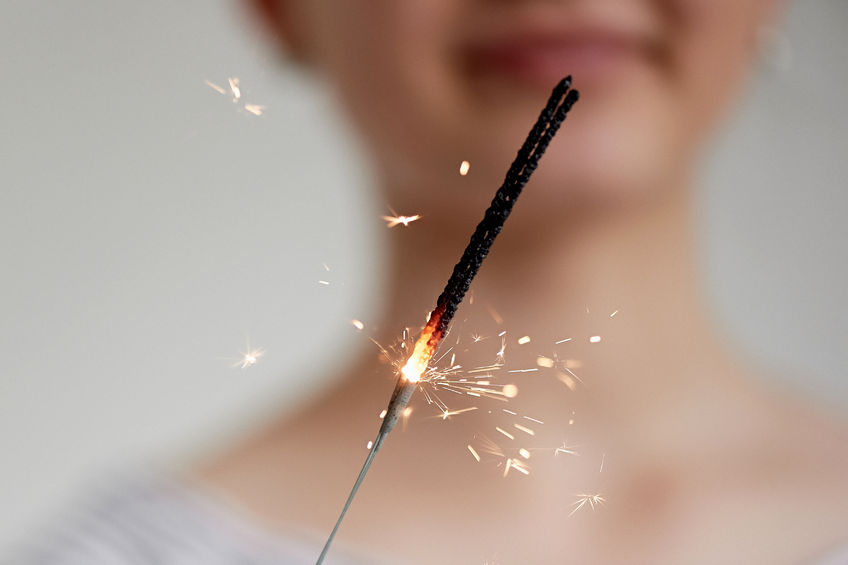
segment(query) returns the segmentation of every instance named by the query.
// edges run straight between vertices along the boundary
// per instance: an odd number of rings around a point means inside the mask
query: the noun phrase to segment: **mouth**
[[[645,34],[629,31],[587,26],[558,30],[539,26],[475,41],[467,45],[463,52],[466,68],[473,76],[507,81],[531,87],[547,89],[564,76],[570,74],[584,87],[590,84],[615,80],[621,73],[655,64],[659,61],[660,53],[658,44]]]

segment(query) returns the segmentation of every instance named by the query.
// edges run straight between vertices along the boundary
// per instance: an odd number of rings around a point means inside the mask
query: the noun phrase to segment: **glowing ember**
[[[467,175],[470,169],[470,164],[468,161],[464,160],[460,165],[459,171],[460,175],[464,176]]]
[[[528,343],[530,343],[531,339],[529,336],[525,335],[517,340],[518,345],[524,345]]]
[[[589,338],[589,342],[592,343],[597,343],[601,342],[601,336],[595,335],[597,336],[592,336]]]
[[[366,448],[370,450],[373,446],[373,441],[369,440],[366,445]]]
[[[611,318],[615,317],[619,310],[616,310],[612,312],[609,317]]]
[[[503,387],[502,391],[503,395],[507,398],[515,398],[518,393],[518,387],[513,384],[508,384]]]
[[[479,463],[481,460],[480,456],[474,448],[469,444],[467,447],[469,451],[474,458]]]
[[[357,319],[352,319],[351,323],[357,330],[361,331],[365,328],[364,323]]]

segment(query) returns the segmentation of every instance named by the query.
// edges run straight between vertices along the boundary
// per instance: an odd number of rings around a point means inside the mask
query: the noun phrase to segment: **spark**
[[[361,331],[365,328],[364,323],[357,319],[353,319],[352,321],[351,319],[351,323],[357,330]]]
[[[223,87],[208,80],[204,80],[205,84],[220,94],[225,95],[230,95],[233,103],[239,105],[242,99],[242,94],[239,77],[231,77],[227,79],[229,88],[229,92]],[[255,116],[261,116],[265,110],[266,106],[260,104],[250,103],[244,103],[242,106],[244,110]]]
[[[261,116],[265,108],[265,105],[251,104],[245,104],[244,109],[250,113],[257,116]]]
[[[575,507],[568,516],[571,516],[583,507],[587,505],[594,511],[596,507],[601,505],[607,501],[600,492],[599,494],[577,494],[578,499],[574,504]]]
[[[325,280],[319,280],[318,282],[319,284],[327,286],[330,285],[330,282]]]
[[[503,395],[507,398],[515,398],[518,394],[518,387],[513,384],[508,384],[503,387],[502,391]]]
[[[383,409],[380,413],[378,417],[380,418],[378,419],[383,419],[386,415],[387,414],[387,410],[385,409]]]
[[[597,343],[601,342],[602,339],[601,336],[597,335],[589,337],[589,342],[592,343]]]
[[[478,343],[486,339],[486,337],[478,335],[479,334],[474,334],[471,336],[474,343]]]
[[[512,370],[506,371],[509,373],[518,373],[537,372],[539,368],[529,368],[527,369],[522,369]]]
[[[543,426],[544,422],[540,420],[527,416],[523,416],[523,418],[528,420],[539,424]]]
[[[503,324],[503,319],[495,309],[489,304],[487,304],[486,307],[489,313],[495,322],[499,325]]]
[[[248,342],[244,351],[240,352],[241,358],[233,364],[233,367],[239,367],[242,369],[246,369],[256,364],[259,358],[264,355],[264,350],[260,348],[251,348],[249,342]]]
[[[555,342],[556,345],[568,342],[572,340],[574,338],[566,338]]]
[[[525,463],[520,460],[512,458],[508,458],[506,461],[504,473],[504,478],[508,475],[510,468],[514,469],[520,472],[525,475],[529,475],[529,468]]]
[[[524,345],[528,343],[530,343],[531,339],[529,336],[525,335],[526,336],[520,337],[516,342],[520,345]]]
[[[519,430],[531,436],[535,436],[535,431],[532,429],[517,423],[512,425]]]
[[[505,362],[505,358],[506,340],[502,336],[501,342],[501,346],[496,355],[496,364],[501,364],[502,366]]]
[[[554,368],[555,364],[554,360],[543,356],[537,357],[536,363],[539,367],[548,368]]]
[[[479,463],[481,460],[480,456],[474,448],[469,444],[468,443],[467,447],[471,454],[476,460]]]
[[[465,160],[463,160],[460,165],[459,172],[460,175],[463,176],[467,175],[470,169],[470,165],[469,161]]]
[[[412,222],[416,221],[421,218],[421,215],[416,214],[411,216],[402,215],[398,215],[395,211],[390,209],[392,215],[384,215],[380,217],[387,222],[387,227],[392,228],[402,224],[405,228]]]
[[[602,473],[603,471],[605,460],[605,453],[602,454],[602,459],[599,470],[599,473]]]
[[[519,449],[519,454],[525,459],[529,459],[531,456],[531,452],[524,448],[520,448],[522,449]]]
[[[445,410],[442,414],[441,419],[446,420],[453,416],[462,414],[466,412],[473,411],[479,408],[475,406],[456,410],[450,411],[452,410]]]
[[[216,84],[215,84],[208,80],[204,80],[205,84],[206,84],[211,88],[215,90],[221,94],[226,94],[226,90],[220,86]]]
[[[500,433],[506,437],[511,440],[515,440],[515,436],[499,427],[496,426],[495,429]]]
[[[235,77],[230,77],[232,78],[228,78],[229,85],[235,102],[241,98],[241,91],[239,83],[239,79]]]
[[[619,310],[616,310],[612,312],[609,317],[611,318],[615,317]]]
[[[577,387],[576,381],[569,374],[565,372],[557,372],[557,378],[564,384],[572,391],[575,391]],[[569,373],[574,374],[570,370],[566,369]]]
[[[324,271],[330,272],[331,269],[330,268],[327,263],[322,263],[322,267],[326,270]]]
[[[556,448],[553,455],[557,456],[560,454],[567,454],[572,455],[579,456],[579,453],[573,448],[576,446],[568,446],[566,442],[563,442],[562,446]],[[574,422],[572,420],[570,423]]]
[[[366,444],[366,449],[370,450],[373,446],[373,441],[369,440]]]

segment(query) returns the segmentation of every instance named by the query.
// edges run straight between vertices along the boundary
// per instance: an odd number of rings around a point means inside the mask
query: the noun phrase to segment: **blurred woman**
[[[386,313],[375,338],[390,344],[401,326],[420,324],[554,83],[569,73],[582,96],[548,151],[473,287],[475,302],[461,308],[453,335],[470,342],[456,348],[463,367],[490,364],[503,343],[509,367],[547,370],[496,376],[519,387],[510,411],[545,421],[523,432],[497,402],[449,419],[417,399],[407,430],[389,438],[341,530],[330,560],[356,555],[361,563],[523,563],[780,564],[824,563],[848,542],[848,456],[845,431],[796,400],[766,387],[728,352],[702,305],[693,240],[692,180],[705,141],[743,84],[758,54],[759,36],[780,16],[778,0],[577,0],[561,1],[407,0],[254,0],[253,4],[289,56],[328,82],[370,150],[387,203],[400,213],[422,214],[422,220],[392,233],[393,259],[387,272]],[[277,562],[307,562],[316,556],[362,463],[395,377],[373,350],[365,350],[342,381],[325,395],[202,464],[179,484],[195,501],[174,514],[174,492],[158,490],[161,505],[145,511],[146,522],[177,514],[165,533],[140,535],[161,564],[174,555],[167,546],[231,548],[203,553],[203,563],[260,562],[257,538],[232,533],[263,531]],[[210,512],[207,503],[230,527],[188,527]],[[509,469],[513,456],[532,469],[529,476]],[[132,517],[116,530],[131,531],[142,519]],[[495,437],[502,420],[515,434]],[[466,176],[457,172],[463,159],[472,166]],[[480,463],[466,449],[469,444],[482,454]]]

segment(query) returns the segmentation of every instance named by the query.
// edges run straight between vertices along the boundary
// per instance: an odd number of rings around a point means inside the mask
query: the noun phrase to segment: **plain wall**
[[[385,213],[354,140],[320,87],[282,64],[237,6],[227,1],[67,2],[8,0],[0,5],[2,190],[0,202],[0,550],[68,502],[74,490],[115,470],[179,459],[234,436],[273,411],[285,410],[328,384],[328,368],[368,338],[350,325],[353,317],[368,324],[379,317],[379,276],[385,229],[378,216]],[[843,101],[848,83],[848,4],[842,0],[791,3],[784,43],[792,47],[763,69],[705,168],[699,200],[704,271],[714,311],[742,352],[780,375],[777,379],[822,398],[835,410],[848,405],[848,385],[843,377],[848,354],[846,241],[848,120]],[[243,95],[238,104],[206,85],[205,80],[225,87],[230,76],[240,77]],[[234,367],[248,341],[266,352],[249,370]],[[244,103],[267,106],[260,117],[245,111]]]

